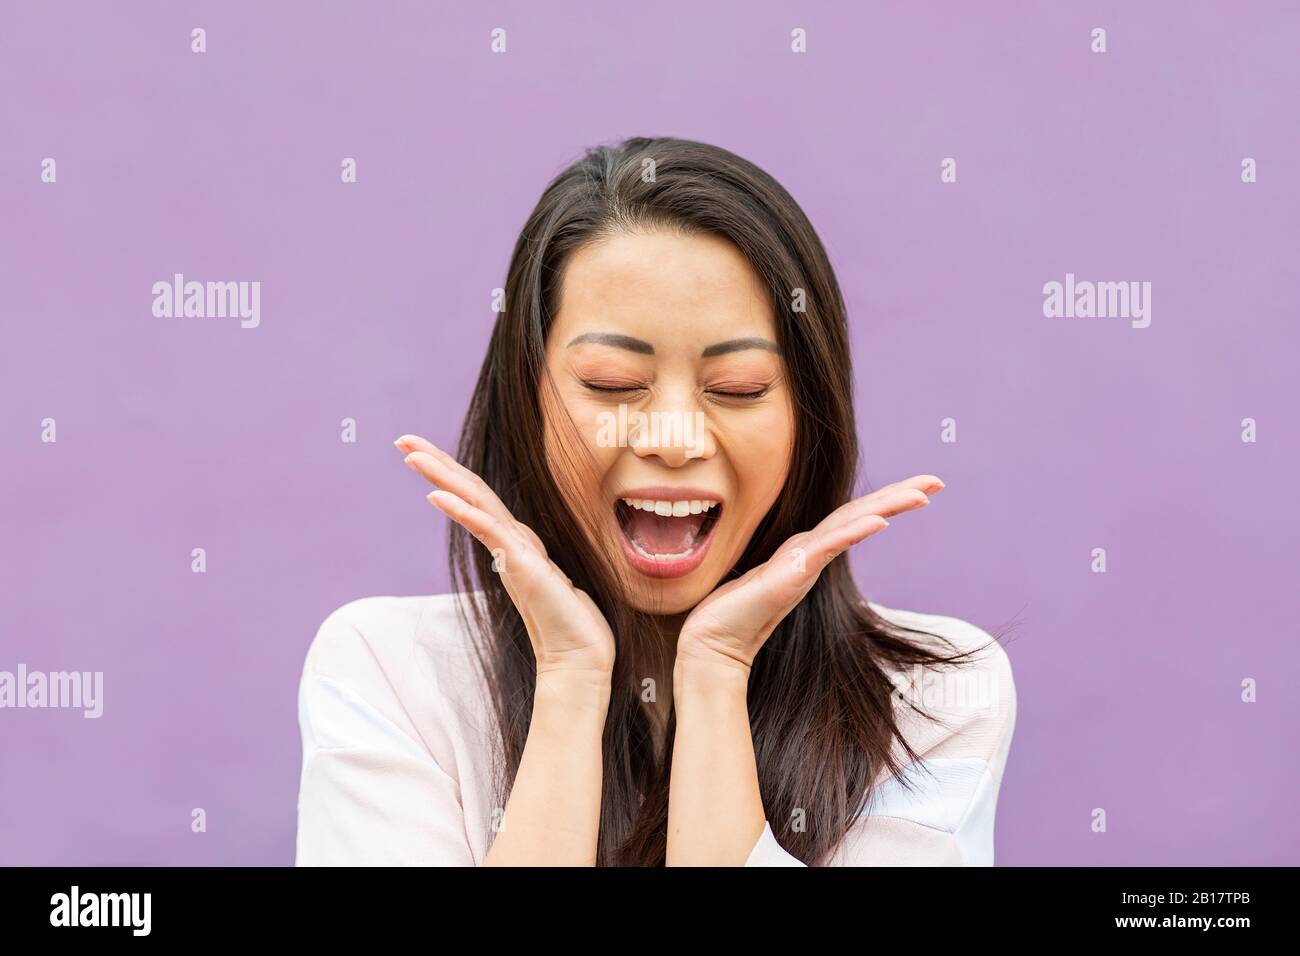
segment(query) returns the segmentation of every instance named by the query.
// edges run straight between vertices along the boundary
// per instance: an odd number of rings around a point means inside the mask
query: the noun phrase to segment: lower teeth
[[[628,539],[635,551],[639,554],[649,559],[657,561],[664,561],[677,559],[686,557],[693,553],[696,547],[692,546],[689,550],[683,552],[671,554],[658,554],[647,552],[634,540],[629,537]]]
[[[656,562],[665,562],[679,560],[688,557],[699,550],[701,543],[708,537],[712,530],[712,526],[716,521],[717,515],[705,516],[704,521],[700,524],[690,545],[686,550],[680,552],[667,554],[659,553],[653,553],[645,549],[633,536],[625,526],[623,529],[624,537],[637,554],[648,560]]]

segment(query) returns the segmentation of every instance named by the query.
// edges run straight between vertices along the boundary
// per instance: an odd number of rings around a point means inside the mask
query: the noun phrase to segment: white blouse
[[[308,651],[299,686],[299,720],[304,753],[298,802],[296,865],[479,865],[485,860],[499,815],[490,785],[490,756],[498,745],[482,677],[455,609],[455,595],[362,598],[342,606],[325,619]],[[878,779],[867,806],[829,859],[829,865],[992,865],[997,795],[1014,730],[1016,702],[1010,662],[1000,645],[994,644],[965,667],[894,675],[896,687],[941,721],[929,721],[896,702],[899,725],[921,760],[908,764],[904,776],[915,785],[910,792],[896,779]],[[871,602],[868,606],[887,620],[939,634],[963,649],[990,641],[986,632],[958,618],[891,609]],[[745,866],[804,866],[782,847],[769,820]],[[895,753],[908,760],[896,740]]]

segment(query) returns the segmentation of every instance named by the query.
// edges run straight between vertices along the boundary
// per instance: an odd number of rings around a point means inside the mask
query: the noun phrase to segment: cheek
[[[753,523],[757,523],[779,494],[787,477],[794,438],[794,419],[792,407],[787,402],[755,411],[743,430],[738,430],[729,437],[728,454],[739,481],[743,499],[749,503]]]
[[[586,495],[600,486],[603,476],[615,463],[619,450],[616,446],[608,447],[601,440],[600,409],[578,398],[559,394],[543,398],[542,407],[545,452],[548,465],[561,487],[581,488]],[[595,474],[589,472],[594,464]]]

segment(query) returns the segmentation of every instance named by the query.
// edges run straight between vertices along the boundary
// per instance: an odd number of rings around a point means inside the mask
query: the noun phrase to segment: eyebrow
[[[600,344],[649,355],[656,354],[653,346],[646,341],[620,334],[592,332],[576,336],[566,347],[571,347],[586,343]],[[757,337],[749,337],[730,340],[710,345],[702,351],[701,357],[706,358],[749,349],[759,349],[779,353],[779,348],[776,343],[766,339]]]
[[[769,340],[757,337],[750,337],[730,340],[715,344],[704,349],[701,357],[706,358],[738,351],[753,349],[760,349],[779,354],[779,348],[776,343]]]

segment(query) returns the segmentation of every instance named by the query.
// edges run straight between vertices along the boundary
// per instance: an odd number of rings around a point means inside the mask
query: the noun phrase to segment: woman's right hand
[[[393,444],[406,454],[405,462],[438,488],[426,498],[493,552],[494,566],[525,625],[536,657],[538,677],[548,673],[563,673],[607,679],[612,672],[616,648],[610,626],[588,594],[574,587],[570,579],[550,560],[540,539],[531,529],[516,520],[484,480],[425,439],[405,434]]]

